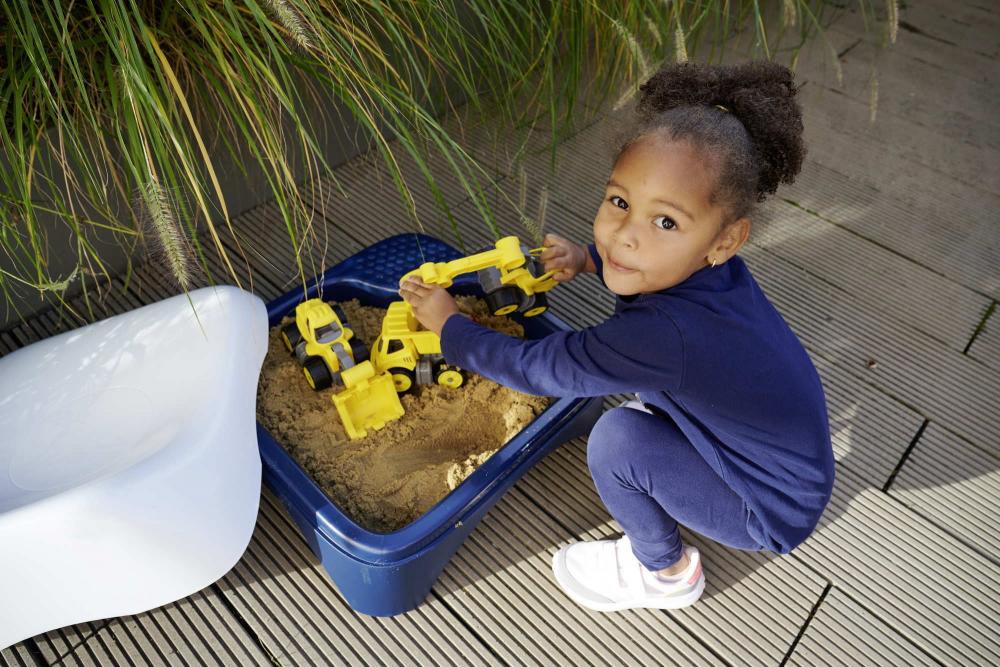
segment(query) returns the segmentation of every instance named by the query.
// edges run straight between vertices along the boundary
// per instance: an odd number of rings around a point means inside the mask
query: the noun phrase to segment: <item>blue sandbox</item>
[[[369,615],[388,616],[411,610],[422,602],[445,565],[490,507],[534,464],[562,443],[588,433],[602,411],[600,398],[563,398],[554,400],[545,411],[429,511],[400,530],[385,534],[370,532],[346,516],[259,423],[257,427],[265,481],[280,498],[352,609]],[[457,250],[430,236],[410,234],[388,238],[369,247],[326,271],[319,280],[309,284],[307,299],[321,292],[324,299],[338,301],[357,298],[362,304],[383,307],[398,299],[397,286],[400,276],[426,261],[447,261],[463,256]],[[568,325],[549,313],[532,318],[516,318],[524,325],[526,338],[539,338],[558,330],[569,329]],[[274,326],[305,298],[299,289],[268,303],[269,325]],[[449,292],[482,295],[474,275],[459,277]],[[331,419],[337,417],[331,405]]]

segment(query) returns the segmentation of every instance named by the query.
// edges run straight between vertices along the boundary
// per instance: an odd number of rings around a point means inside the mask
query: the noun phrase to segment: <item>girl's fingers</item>
[[[409,278],[401,284],[400,290],[406,289],[405,290],[415,293],[422,293],[430,290],[434,286],[423,283],[423,281],[418,278]]]
[[[558,247],[564,244],[566,240],[562,237],[551,233],[547,233],[543,238],[543,246],[554,246]]]
[[[568,281],[572,279],[574,275],[570,272],[565,270],[560,270],[551,277],[557,282],[564,282]]]
[[[557,258],[566,254],[565,248],[558,246],[549,246],[539,255],[540,259],[544,262]]]
[[[407,280],[402,283],[398,292],[404,299],[409,302],[415,299],[421,298],[423,293],[423,284],[418,284],[411,280]]]

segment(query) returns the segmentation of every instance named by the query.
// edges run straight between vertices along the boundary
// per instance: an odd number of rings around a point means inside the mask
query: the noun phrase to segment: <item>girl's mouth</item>
[[[637,269],[628,268],[616,263],[609,255],[607,264],[612,267],[616,271],[622,273],[636,273]]]

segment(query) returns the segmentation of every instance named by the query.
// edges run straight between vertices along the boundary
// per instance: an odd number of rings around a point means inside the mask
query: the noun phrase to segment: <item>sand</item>
[[[467,382],[457,390],[435,385],[419,386],[401,398],[406,415],[361,439],[349,440],[331,399],[337,387],[317,392],[309,388],[301,369],[280,341],[280,325],[272,329],[258,388],[258,420],[348,516],[365,528],[378,532],[390,532],[405,526],[431,508],[537,416],[550,403],[548,398],[525,395],[469,372]],[[351,327],[370,347],[380,328],[384,309],[362,306],[355,300],[342,303]],[[483,301],[469,297],[458,297],[459,307],[486,326],[516,335],[523,335],[522,327],[511,319],[489,315]]]

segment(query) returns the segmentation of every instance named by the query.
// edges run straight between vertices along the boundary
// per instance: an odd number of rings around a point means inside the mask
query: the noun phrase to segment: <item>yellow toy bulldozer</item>
[[[318,391],[340,382],[342,371],[368,358],[369,352],[367,348],[347,325],[346,315],[339,305],[329,304],[321,299],[310,299],[298,305],[295,311],[295,321],[283,327],[281,333],[284,344],[301,365],[309,386]]]

